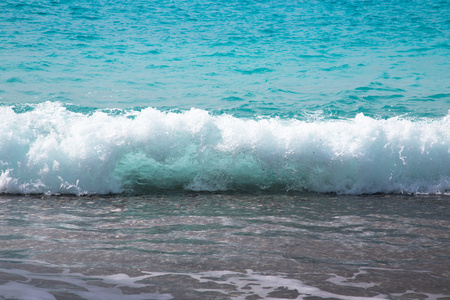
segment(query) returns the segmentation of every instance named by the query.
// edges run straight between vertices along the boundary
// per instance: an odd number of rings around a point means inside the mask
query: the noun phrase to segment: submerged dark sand
[[[365,196],[346,196],[307,194],[285,195],[177,194],[139,197],[114,196],[110,197],[93,197],[1,196],[0,201],[0,299],[134,299],[258,299],[267,298],[290,299],[361,299],[375,297],[385,299],[450,299],[450,196],[403,196],[387,195]]]

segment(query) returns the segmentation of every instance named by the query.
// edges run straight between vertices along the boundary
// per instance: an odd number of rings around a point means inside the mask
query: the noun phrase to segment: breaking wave
[[[148,193],[173,190],[208,191],[278,191],[301,191],[350,194],[403,193],[450,194],[450,164],[449,160],[450,128],[450,115],[437,119],[412,119],[402,118],[374,119],[360,114],[353,118],[338,120],[307,120],[272,118],[241,119],[228,115],[213,115],[204,110],[196,109],[176,113],[147,108],[137,110],[74,112],[58,102],[45,102],[22,111],[10,106],[0,106],[0,192],[8,194],[71,194]]]

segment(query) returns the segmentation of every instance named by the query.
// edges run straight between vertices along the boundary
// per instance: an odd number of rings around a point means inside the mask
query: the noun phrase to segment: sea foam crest
[[[450,127],[449,115],[439,119],[412,120],[397,118],[378,120],[359,114],[353,119],[308,121],[275,118],[259,119],[242,119],[227,115],[214,116],[203,110],[193,109],[181,113],[165,112],[152,108],[113,115],[101,111],[85,114],[70,111],[59,103],[48,102],[36,105],[31,111],[18,113],[10,106],[0,106],[0,192],[23,194],[33,193],[68,194],[147,193],[158,190],[228,191],[232,190],[244,192],[258,190],[331,192],[349,194],[382,193],[405,193],[450,194],[450,166],[449,161]]]

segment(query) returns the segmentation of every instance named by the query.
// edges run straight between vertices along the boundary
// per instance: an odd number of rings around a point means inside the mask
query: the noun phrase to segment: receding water
[[[267,194],[253,195],[213,194],[167,195],[128,197],[58,197],[4,196],[0,199],[1,209],[0,294],[6,299],[256,299],[266,298],[299,299],[364,299],[369,298],[392,299],[438,299],[450,296],[449,263],[450,230],[449,196],[343,196],[308,194],[277,195]],[[42,295],[34,298],[25,295]]]

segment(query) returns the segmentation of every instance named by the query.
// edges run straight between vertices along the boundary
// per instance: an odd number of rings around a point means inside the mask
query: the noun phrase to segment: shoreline
[[[325,298],[350,299],[420,297],[429,294],[432,300],[450,296],[448,255],[450,220],[448,216],[449,197],[362,196],[300,195],[249,195],[201,194],[194,197],[169,195],[136,197],[9,197],[1,196],[0,295],[5,294],[8,287],[14,284],[26,285],[29,289],[52,295],[57,299],[91,299],[100,286],[102,293],[112,293],[118,299],[232,299],[258,299],[273,296],[284,299],[320,299]]]

